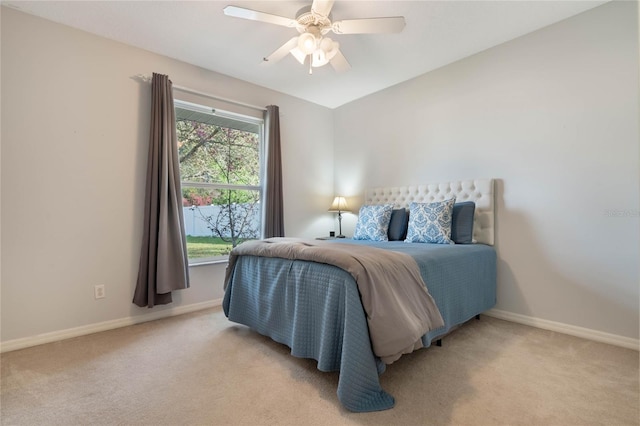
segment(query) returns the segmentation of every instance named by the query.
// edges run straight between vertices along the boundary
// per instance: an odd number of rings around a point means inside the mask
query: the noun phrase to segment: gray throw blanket
[[[326,241],[291,238],[273,238],[264,240],[247,241],[234,248],[230,255],[224,285],[226,289],[238,256],[245,255],[264,257],[276,257],[295,260],[303,260],[334,265],[348,272],[356,281],[367,318],[371,343],[375,354],[388,364],[398,359],[401,355],[422,347],[421,337],[429,331],[444,325],[442,317],[421,276],[418,265],[412,257],[402,253],[353,244],[343,244]]]

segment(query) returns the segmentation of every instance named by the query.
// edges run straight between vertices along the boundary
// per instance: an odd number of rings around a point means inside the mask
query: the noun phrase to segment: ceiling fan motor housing
[[[330,31],[332,23],[331,20],[331,13],[327,16],[323,16],[313,12],[310,5],[299,9],[296,15],[296,20],[298,24],[297,28],[300,33],[309,32],[309,27],[315,27],[319,30],[321,35],[323,35]]]

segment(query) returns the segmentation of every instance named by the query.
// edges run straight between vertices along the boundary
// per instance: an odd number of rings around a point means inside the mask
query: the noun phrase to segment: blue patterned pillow
[[[366,205],[361,207],[359,211],[359,215],[354,233],[353,240],[388,241],[388,229],[393,208],[393,204],[387,204],[383,205]]]
[[[409,222],[407,236],[404,242],[447,244],[455,244],[451,239],[452,214],[455,197],[441,202],[423,203],[410,203]]]

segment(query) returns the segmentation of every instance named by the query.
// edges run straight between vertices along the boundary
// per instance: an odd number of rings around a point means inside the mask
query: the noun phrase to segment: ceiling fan
[[[267,63],[274,63],[280,60],[290,53],[302,64],[308,63],[310,75],[314,67],[320,67],[329,63],[338,72],[344,72],[352,67],[339,49],[339,43],[326,36],[330,32],[337,34],[356,34],[397,33],[402,31],[405,26],[404,17],[386,17],[344,20],[332,22],[331,10],[335,0],[313,0],[312,5],[300,9],[294,19],[234,6],[225,6],[224,11],[225,15],[245,19],[269,23],[296,29],[300,35],[292,38],[272,53],[262,59]]]

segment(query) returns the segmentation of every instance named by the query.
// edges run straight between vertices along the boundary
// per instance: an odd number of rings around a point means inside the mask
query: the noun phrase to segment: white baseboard
[[[209,301],[175,307],[145,314],[92,324],[8,341],[0,343],[0,352],[6,352],[81,336],[137,324],[154,320],[175,316],[222,305],[222,298]],[[488,316],[538,328],[557,332],[639,351],[640,340],[603,332],[523,315],[495,309],[484,312]]]
[[[605,343],[639,351],[640,340],[576,326],[566,324],[537,318],[495,309],[492,309],[484,313],[488,316],[538,328],[557,332],[598,342]]]
[[[150,321],[184,314],[222,305],[222,298],[209,301],[182,306],[179,306],[135,316],[128,317],[57,331],[42,334],[28,337],[11,340],[0,343],[0,352],[6,352],[67,339],[128,326]]]

